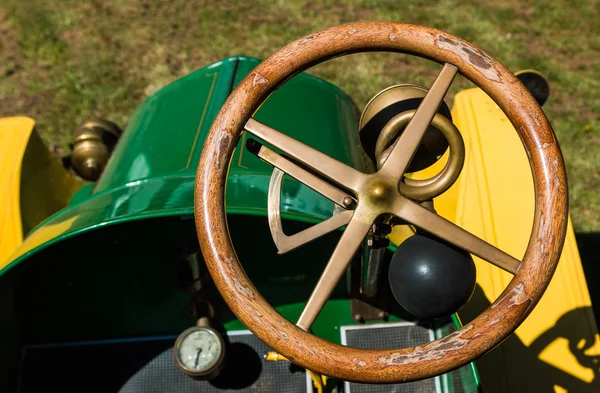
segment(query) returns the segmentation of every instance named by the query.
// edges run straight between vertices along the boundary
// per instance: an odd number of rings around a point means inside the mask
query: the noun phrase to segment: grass
[[[357,20],[397,20],[428,25],[453,33],[483,48],[512,70],[535,68],[549,76],[553,95],[545,110],[558,135],[567,162],[573,223],[577,232],[600,232],[600,48],[600,3],[561,0],[535,5],[516,0],[498,0],[493,2],[454,0],[435,2],[420,0],[401,2],[394,0],[358,0],[341,3],[325,0],[301,1],[277,0],[236,1],[78,0],[44,1],[3,0],[0,9],[0,116],[23,114],[36,119],[43,137],[51,146],[64,147],[77,126],[90,117],[101,116],[125,125],[131,111],[146,97],[164,85],[200,67],[230,55],[238,54],[265,57],[292,40],[325,27]],[[350,94],[361,108],[379,89],[400,82],[430,84],[438,66],[410,56],[372,53],[337,59],[313,68],[311,72],[336,84]],[[453,84],[453,93],[470,85],[464,79]]]

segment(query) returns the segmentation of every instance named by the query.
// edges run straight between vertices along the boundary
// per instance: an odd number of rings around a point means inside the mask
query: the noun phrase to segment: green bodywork
[[[232,89],[258,64],[260,60],[244,57],[231,57],[195,72],[167,86],[143,102],[133,114],[109,163],[97,184],[84,187],[73,197],[70,206],[44,222],[37,229],[71,221],[68,226],[40,244],[25,243],[16,253],[12,265],[45,247],[79,233],[110,224],[147,218],[193,214],[193,193],[195,173],[204,142],[213,120]],[[300,74],[288,82],[268,99],[256,114],[255,118],[356,168],[365,170],[366,162],[362,156],[358,136],[355,106],[346,94],[331,84],[307,74]],[[272,167],[238,147],[232,159],[227,188],[227,213],[265,215],[267,190]],[[316,222],[332,216],[333,203],[292,179],[285,179],[282,192],[282,216],[306,222]],[[240,148],[245,142],[245,134],[240,141]]]
[[[197,242],[192,218],[195,173],[204,142],[213,120],[232,89],[258,64],[260,60],[243,57],[232,57],[199,70],[164,88],[143,102],[133,114],[100,180],[83,188],[74,195],[69,206],[41,224],[29,235],[4,274],[16,266],[20,267],[21,286],[29,288],[16,297],[22,300],[43,292],[65,306],[59,310],[46,308],[19,317],[73,319],[75,314],[66,305],[85,300],[94,324],[83,329],[80,322],[74,320],[40,332],[36,328],[27,333],[27,342],[39,342],[107,338],[107,332],[114,331],[112,337],[175,332],[189,325],[190,319],[181,311],[189,300],[189,293],[178,288],[177,271],[183,267],[170,261],[156,270],[151,269],[160,254],[163,262],[192,249]],[[244,265],[252,279],[253,272],[260,289],[262,272],[272,262],[270,282],[265,284],[267,295],[280,304],[305,301],[329,255],[323,251],[338,234],[333,234],[289,256],[277,257],[266,222],[267,192],[272,168],[244,149],[245,134],[232,159],[226,193],[226,205],[232,237],[237,238],[239,257],[248,261],[260,259],[261,263],[248,262]],[[365,170],[360,152],[355,107],[349,97],[335,86],[307,74],[299,74],[269,98],[255,116],[259,120],[323,151],[341,161]],[[293,179],[285,179],[282,191],[282,217],[294,219],[286,223],[286,230],[296,231],[302,228],[304,222],[317,222],[332,216],[333,203]],[[164,311],[175,315],[168,319],[155,320],[145,307],[157,312],[156,304],[149,302],[149,294],[142,291],[140,297],[125,292],[131,287],[130,277],[145,277],[146,284],[152,282],[152,296],[164,292]],[[92,299],[94,293],[104,291],[93,284],[110,283],[105,297]],[[51,238],[36,236],[49,228],[58,228]],[[65,285],[70,288],[61,299],[61,281],[73,280]],[[113,329],[105,328],[118,319],[123,326]],[[315,269],[306,269],[307,260],[316,261]],[[118,238],[118,244],[106,244],[109,238]],[[63,263],[45,263],[41,261],[64,259]],[[103,306],[111,309],[104,314],[98,312]],[[115,307],[122,308],[123,314],[118,316]],[[110,293],[119,295],[111,303]],[[226,320],[234,316],[218,314]],[[76,273],[91,278],[85,281]],[[317,249],[322,258],[314,258]],[[25,310],[36,306],[27,303]],[[81,286],[72,283],[81,279]],[[170,270],[173,280],[167,279]],[[264,243],[258,250],[257,242]]]
[[[193,195],[196,170],[205,139],[214,119],[230,92],[260,61],[245,57],[231,57],[197,71],[167,86],[144,101],[133,114],[100,180],[83,188],[74,195],[69,206],[44,222],[31,232],[6,269],[0,272],[0,315],[8,316],[0,344],[0,351],[9,351],[18,345],[176,334],[193,324],[195,320],[187,313],[192,298],[180,280],[188,265],[181,255],[198,250],[193,219]],[[296,319],[320,275],[339,236],[334,232],[286,255],[278,256],[272,241],[266,217],[267,193],[272,167],[245,150],[245,133],[231,161],[226,193],[226,207],[232,239],[247,274],[267,300],[291,321]],[[362,171],[370,171],[358,138],[356,107],[345,93],[325,81],[304,73],[296,76],[276,91],[254,116],[258,120]],[[292,179],[286,178],[283,185],[281,209],[285,230],[292,233],[332,216],[333,203]],[[352,319],[345,281],[341,283],[312,328],[315,335],[340,343],[339,326],[357,323]],[[208,280],[205,284],[205,297],[211,300],[216,312],[215,324],[226,330],[245,329],[228,308],[212,284]],[[438,323],[438,335],[446,334],[459,323],[448,320]],[[475,373],[467,374],[462,379],[477,386]],[[389,319],[397,320],[404,314],[400,310]]]

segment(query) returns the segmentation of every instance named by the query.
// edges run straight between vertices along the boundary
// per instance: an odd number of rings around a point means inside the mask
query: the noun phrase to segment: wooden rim
[[[567,185],[563,159],[552,128],[536,101],[513,74],[493,58],[470,43],[441,31],[421,26],[394,22],[360,22],[329,28],[294,41],[261,63],[243,80],[226,101],[214,122],[205,143],[197,173],[195,196],[195,217],[200,245],[210,273],[218,289],[236,316],[259,338],[292,361],[308,369],[344,380],[368,383],[412,381],[442,374],[476,359],[499,344],[516,329],[538,302],[549,283],[558,262],[564,241],[567,222]],[[244,126],[263,101],[286,80],[311,66],[337,56],[364,51],[385,51],[409,53],[441,63],[450,63],[491,97],[505,113],[521,137],[531,165],[535,190],[535,212],[532,234],[521,267],[500,297],[485,311],[465,327],[441,339],[416,347],[391,350],[368,350],[346,347],[323,340],[295,326],[275,311],[258,292],[246,275],[236,255],[228,233],[224,204],[224,193],[229,163]]]

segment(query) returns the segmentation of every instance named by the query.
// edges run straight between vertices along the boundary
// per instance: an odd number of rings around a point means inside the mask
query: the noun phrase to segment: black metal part
[[[547,102],[550,94],[550,88],[549,83],[545,77],[541,74],[536,71],[530,70],[519,71],[515,74],[519,79],[531,93],[541,107]]]
[[[367,242],[363,246],[360,260],[356,260],[349,266],[348,277],[349,289],[351,300],[351,312],[354,319],[360,322],[364,322],[369,320],[386,319],[389,315],[389,291],[384,279],[391,255],[387,248],[389,241],[386,237],[392,229],[388,223],[376,223],[367,237]]]
[[[366,153],[373,162],[377,162],[375,155],[375,147],[378,136],[385,125],[395,116],[405,111],[417,109],[423,98],[413,98],[400,101],[390,105],[375,115],[360,131],[360,141]],[[437,161],[444,153],[448,147],[448,142],[439,130],[429,127],[423,138],[419,147],[408,167],[407,172],[415,172],[427,168]],[[444,101],[437,112],[451,120],[452,120],[450,110]],[[397,136],[398,137],[403,133],[402,129]]]
[[[204,317],[212,319],[215,314],[213,305],[207,299],[205,292],[209,279],[208,275],[203,268],[204,264],[201,254],[197,247],[184,244],[181,254],[178,258],[180,267],[179,280],[181,288],[190,293],[190,301],[185,310],[186,315],[194,322]]]
[[[255,155],[259,155],[258,154],[262,146],[262,144],[254,139],[249,137],[246,141],[246,149],[250,152]]]
[[[369,298],[375,298],[378,296],[381,278],[382,274],[384,274],[383,261],[387,250],[383,247],[378,248],[369,248],[369,256],[366,279],[363,290],[363,295]]]
[[[437,318],[451,315],[466,303],[474,292],[476,281],[476,272],[474,263],[470,254],[430,235],[423,235],[417,234],[404,241],[397,249],[392,258],[389,268],[388,278],[392,294],[401,306],[407,311],[419,318]]]

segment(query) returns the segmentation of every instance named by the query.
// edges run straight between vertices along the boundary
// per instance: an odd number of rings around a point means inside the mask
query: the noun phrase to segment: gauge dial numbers
[[[177,339],[174,346],[174,355],[177,366],[186,374],[193,377],[208,379],[215,378],[220,370],[224,359],[224,342],[220,334],[210,327],[192,327],[181,333]]]

